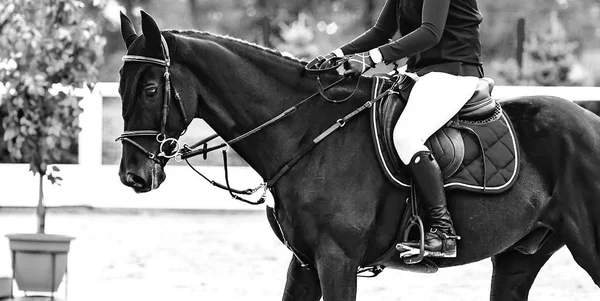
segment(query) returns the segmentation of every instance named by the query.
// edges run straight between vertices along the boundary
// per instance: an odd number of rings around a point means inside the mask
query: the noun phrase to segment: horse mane
[[[227,35],[222,35],[208,32],[204,31],[192,30],[178,30],[170,29],[172,30],[167,30],[167,32],[178,35],[182,35],[186,37],[197,39],[206,39],[214,41],[218,41],[235,45],[240,45],[247,46],[260,51],[261,53],[265,53],[271,55],[276,58],[296,64],[300,64],[303,66],[307,64],[307,62],[298,58],[289,55],[285,55],[279,51],[268,47],[264,46],[245,40]]]

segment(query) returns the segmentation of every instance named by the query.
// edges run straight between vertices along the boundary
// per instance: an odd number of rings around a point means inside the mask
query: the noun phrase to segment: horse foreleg
[[[490,298],[491,301],[526,301],[531,287],[537,275],[542,267],[554,253],[564,245],[564,244],[557,235],[553,235],[535,254],[527,255],[514,250],[510,250],[492,257],[493,267],[493,271]]]
[[[317,271],[313,268],[308,269],[301,266],[300,262],[294,257],[293,257],[289,265],[286,284],[282,300],[287,301],[303,300],[312,301],[317,301],[321,299],[322,294]]]
[[[357,290],[357,276],[356,274],[358,266],[357,262],[348,257],[346,253],[334,243],[321,247],[316,258],[316,262],[319,279],[323,294],[323,301],[355,301]]]
[[[594,218],[584,216],[577,218],[572,218],[566,219],[564,231],[565,242],[568,248],[578,265],[582,267],[590,276],[598,287],[600,287],[600,220],[596,221],[589,221]],[[593,216],[599,216],[596,212]]]

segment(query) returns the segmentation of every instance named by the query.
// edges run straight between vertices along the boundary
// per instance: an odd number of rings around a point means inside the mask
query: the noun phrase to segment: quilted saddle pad
[[[495,109],[491,115],[482,120],[460,120],[460,115],[449,122],[429,139],[426,144],[432,152],[443,172],[445,187],[449,189],[462,189],[476,192],[489,193],[500,193],[510,188],[514,183],[517,177],[519,168],[519,148],[512,124],[500,104],[496,103]],[[407,169],[398,156],[393,143],[393,129],[405,106],[407,93],[401,91],[372,104],[370,111],[372,135],[374,140],[375,150],[381,166],[388,179],[399,187],[411,187],[410,177]],[[376,80],[374,84],[382,86],[373,88],[374,93],[380,93],[392,84],[386,81]]]

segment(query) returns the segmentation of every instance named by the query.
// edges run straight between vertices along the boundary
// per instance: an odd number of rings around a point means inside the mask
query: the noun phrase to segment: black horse
[[[338,119],[359,107],[370,98],[372,78],[346,80],[328,91],[331,98],[342,98],[356,91],[347,102],[335,104],[325,101],[319,96],[290,112],[290,108],[316,91],[315,76],[307,73],[303,62],[283,56],[279,53],[241,40],[195,31],[161,31],[149,15],[142,13],[142,35],[137,35],[129,19],[121,15],[121,29],[128,51],[121,71],[120,84],[125,124],[123,151],[119,174],[122,182],[139,193],[155,189],[165,180],[164,169],[172,143],[158,143],[180,135],[193,118],[203,118],[225,141],[239,137],[283,112],[287,116],[236,142],[232,146],[251,167],[265,179],[270,179],[302,149]],[[493,262],[491,300],[526,300],[536,275],[554,252],[566,244],[578,264],[600,285],[600,118],[572,103],[552,96],[514,98],[501,104],[509,115],[521,144],[520,173],[514,186],[503,194],[489,195],[454,190],[448,192],[448,205],[462,239],[458,244],[458,258],[433,260],[440,268],[463,265],[491,257]],[[383,174],[373,149],[368,114],[359,114],[342,129],[335,131],[304,156],[275,183],[271,190],[275,203],[275,213],[268,207],[268,216],[277,233],[297,254],[290,262],[283,300],[356,300],[357,269],[388,251],[394,244],[409,190],[396,188]],[[538,247],[527,253],[517,247],[525,238],[543,237]],[[334,82],[341,77],[330,73],[321,75],[322,82]]]

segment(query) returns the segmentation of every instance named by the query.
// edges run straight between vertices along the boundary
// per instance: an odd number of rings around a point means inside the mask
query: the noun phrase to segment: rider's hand
[[[316,57],[306,65],[310,67],[309,68],[318,70],[321,69],[325,69],[331,67],[335,65],[336,58],[340,58],[334,53],[332,52],[325,55],[320,55]]]
[[[357,76],[362,74],[375,66],[375,64],[368,52],[352,55],[344,64],[344,71],[340,70],[340,75],[351,76]]]

